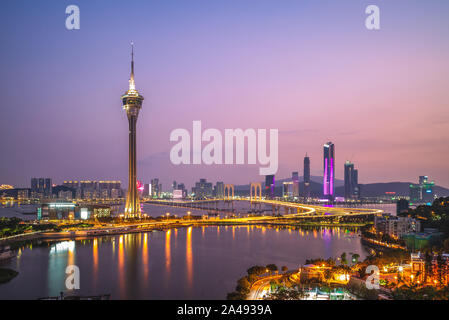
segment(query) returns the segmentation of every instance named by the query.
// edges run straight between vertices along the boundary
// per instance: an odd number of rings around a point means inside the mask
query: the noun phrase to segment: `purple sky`
[[[204,128],[269,128],[279,129],[279,178],[288,177],[292,171],[302,171],[303,155],[310,154],[312,175],[322,175],[322,146],[327,140],[334,142],[336,150],[336,178],[343,179],[343,161],[351,159],[359,170],[359,182],[417,181],[419,175],[427,175],[439,185],[449,187],[449,89],[449,0],[340,1],[250,1],[200,0],[178,1],[49,1],[15,0],[2,5],[0,24],[2,47],[1,52],[0,183],[28,186],[30,177],[52,177],[57,184],[66,179],[120,179],[126,188],[127,174],[127,121],[119,98],[127,89],[129,73],[130,41],[135,41],[137,88],[145,99],[138,123],[138,178],[146,183],[153,177],[161,178],[164,188],[174,180],[190,185],[200,177],[239,184],[263,180],[258,174],[258,166],[175,166],[170,163],[169,152],[173,144],[169,140],[170,131],[177,128],[192,130],[192,120],[201,120]],[[381,31],[369,31],[364,27],[365,6],[376,3],[381,8]],[[65,30],[65,7],[70,4],[78,4],[81,11],[81,29],[76,31]]]

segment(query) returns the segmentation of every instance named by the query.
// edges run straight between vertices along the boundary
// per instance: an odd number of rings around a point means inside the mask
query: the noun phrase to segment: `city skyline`
[[[176,128],[190,127],[192,120],[202,120],[206,128],[279,128],[279,169],[275,177],[287,178],[295,171],[302,171],[302,157],[307,152],[311,159],[311,175],[322,176],[322,143],[333,140],[337,148],[334,178],[342,180],[345,160],[355,162],[360,170],[359,183],[400,181],[413,183],[419,175],[428,175],[439,185],[449,187],[449,173],[445,168],[449,153],[444,148],[449,123],[447,109],[448,94],[444,88],[448,65],[448,44],[440,40],[449,30],[444,13],[449,5],[441,0],[424,7],[418,1],[381,4],[383,23],[380,32],[370,33],[363,26],[363,6],[345,1],[327,6],[289,2],[277,7],[263,0],[257,10],[247,2],[231,6],[219,1],[213,5],[198,1],[176,7],[157,3],[140,3],[131,11],[126,4],[114,4],[104,1],[82,4],[83,21],[80,31],[68,32],[61,22],[59,7],[40,4],[32,14],[26,10],[26,0],[5,4],[6,10],[23,12],[24,21],[15,21],[13,16],[4,18],[1,22],[16,31],[13,35],[3,31],[5,47],[13,48],[0,53],[3,71],[0,77],[6,101],[14,101],[14,108],[4,108],[0,122],[0,140],[3,153],[0,183],[27,187],[31,176],[46,176],[61,182],[66,179],[127,180],[126,138],[122,134],[127,131],[116,95],[122,90],[128,70],[126,45],[133,39],[139,49],[139,77],[142,94],[150,99],[152,110],[143,110],[138,126],[142,138],[137,142],[139,174],[137,178],[146,182],[157,176],[165,186],[175,179],[191,186],[200,177],[220,182],[226,177],[236,185],[265,179],[257,174],[258,166],[173,166],[169,159],[169,133]],[[337,21],[336,28],[330,20],[309,17],[326,17],[332,15]],[[123,23],[131,14],[139,16],[127,25]],[[111,10],[102,15],[102,6],[107,4]],[[145,19],[151,22],[145,26],[138,23]],[[48,45],[35,47],[37,41]],[[112,17],[117,23],[109,24]]]

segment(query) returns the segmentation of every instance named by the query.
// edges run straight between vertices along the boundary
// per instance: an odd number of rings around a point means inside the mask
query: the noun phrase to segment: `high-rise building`
[[[98,191],[98,182],[94,180],[83,180],[85,181],[80,181],[80,187],[83,200],[84,199],[95,199],[99,197],[100,195]]]
[[[46,197],[51,197],[52,193],[52,179],[48,178],[45,178],[44,183],[44,193]]]
[[[361,195],[360,192],[361,194],[360,186],[358,182],[358,169],[354,169],[353,174],[353,184],[354,188],[353,191],[353,195],[355,199],[359,199]]]
[[[282,196],[285,198],[292,198],[293,196],[293,182],[289,181],[291,182],[283,182],[282,191]]]
[[[63,182],[63,186],[68,187],[76,191],[80,186],[79,181],[66,180]]]
[[[182,193],[183,197],[182,195],[183,198],[187,196],[187,190],[184,184],[185,183],[182,183],[178,184],[178,190],[182,190]]]
[[[357,199],[359,196],[358,174],[358,170],[354,168],[354,164],[349,161],[346,161],[344,165],[344,183],[345,195],[344,193],[345,200],[353,199]]]
[[[299,176],[298,172],[292,172],[292,197],[299,197]]]
[[[159,187],[159,179],[157,178],[151,180],[151,195],[153,198],[157,198],[160,197],[161,193]]]
[[[350,161],[346,161],[344,165],[344,188],[345,192],[344,194],[345,200],[352,198],[352,188],[353,190],[352,183],[352,174],[354,169],[354,165]]]
[[[52,179],[50,178],[32,178],[31,181],[31,189],[32,197],[44,198],[50,198],[52,195]]]
[[[304,158],[304,162],[303,175],[304,183],[303,188],[304,186],[304,197],[305,199],[310,198],[310,159],[306,153],[305,157]]]
[[[268,199],[273,199],[275,195],[275,176],[273,175],[269,175],[265,176],[265,198]]]
[[[217,182],[214,188],[214,196],[217,198],[224,198],[224,182]]]
[[[200,179],[200,181],[195,183],[195,187],[192,188],[192,192],[195,194],[195,198],[199,198],[199,199],[212,197],[213,191],[212,183],[207,182],[206,179]]]
[[[323,172],[323,193],[324,197],[330,200],[333,200],[335,196],[334,188],[335,170],[335,148],[333,142],[328,142],[324,144],[323,165],[324,165]]]
[[[434,200],[434,193],[433,191],[434,183],[433,181],[429,181],[427,176],[420,176],[419,179],[419,184],[410,184],[410,201],[413,203],[425,203],[430,205]]]
[[[407,212],[409,209],[409,201],[405,199],[399,199],[396,204],[396,213],[399,214],[405,212]]]
[[[31,178],[31,192],[38,192],[38,179],[36,178]]]
[[[143,195],[144,197],[148,197],[151,196],[151,184],[144,184],[144,188]]]
[[[44,194],[44,190],[45,180],[44,178],[39,178],[38,183],[38,192],[43,195]]]
[[[136,89],[134,78],[134,55],[133,46],[132,44],[131,61],[131,72],[128,91],[122,96],[123,109],[126,110],[129,127],[129,173],[128,190],[125,208],[125,213],[127,217],[140,217],[141,211],[139,196],[137,188],[137,175],[136,132],[136,126],[137,120],[144,98]]]
[[[121,188],[121,181],[100,181],[98,182],[99,194],[100,194],[102,198],[110,198],[112,190],[115,189],[120,190]]]

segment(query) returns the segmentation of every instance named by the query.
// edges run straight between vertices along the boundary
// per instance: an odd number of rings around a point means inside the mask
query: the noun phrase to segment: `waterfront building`
[[[417,219],[409,217],[399,217],[385,214],[380,217],[375,216],[374,225],[376,231],[380,233],[387,234],[395,238],[401,238],[405,235],[411,233],[416,233],[421,231],[421,222]]]
[[[128,120],[129,130],[129,167],[128,174],[129,178],[125,209],[125,215],[128,217],[140,217],[141,211],[139,196],[137,188],[137,160],[136,127],[137,121],[140,109],[141,109],[144,98],[136,89],[134,78],[134,55],[133,46],[132,44],[131,61],[131,73],[129,83],[129,87],[126,93],[121,97],[123,105],[123,108],[126,112]]]
[[[7,187],[9,188],[0,189],[0,197],[3,198],[13,198],[19,200],[25,200],[29,198],[30,192],[31,189],[25,188],[11,188]]]
[[[324,144],[323,151],[323,196],[329,200],[333,200],[335,196],[334,188],[335,172],[335,147],[332,142],[328,142]]]
[[[173,199],[182,199],[184,196],[183,190],[178,189],[174,189],[172,195]]]
[[[37,220],[84,220],[102,218],[106,217],[110,217],[112,211],[110,206],[106,205],[92,204],[84,205],[80,205],[71,201],[57,200],[56,201],[43,202],[37,210]]]

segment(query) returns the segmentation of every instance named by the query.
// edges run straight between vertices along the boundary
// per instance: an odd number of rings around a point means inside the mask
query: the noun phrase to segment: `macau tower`
[[[125,215],[128,218],[139,218],[141,215],[141,210],[137,185],[136,158],[136,126],[137,120],[142,104],[144,97],[139,94],[135,87],[134,72],[134,54],[133,45],[132,43],[131,62],[131,73],[129,81],[129,89],[122,97],[123,109],[126,110],[129,126],[129,175],[127,196],[126,200]]]

